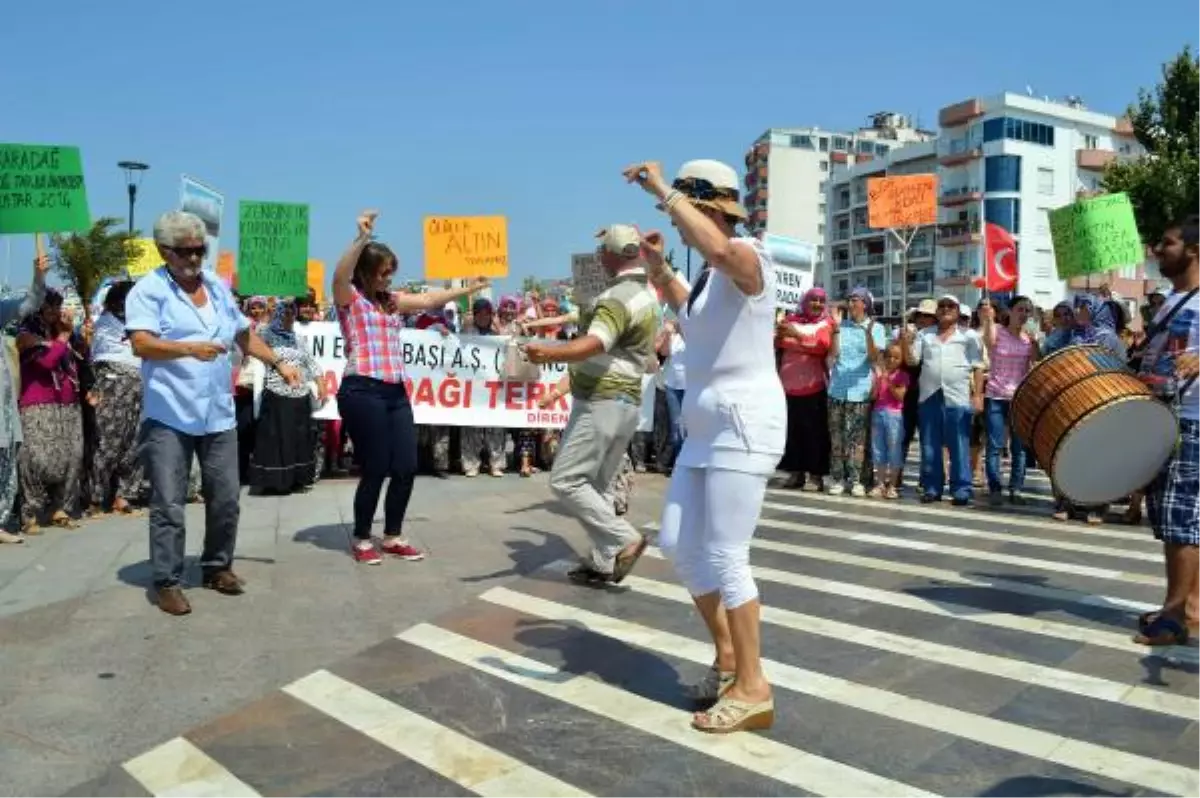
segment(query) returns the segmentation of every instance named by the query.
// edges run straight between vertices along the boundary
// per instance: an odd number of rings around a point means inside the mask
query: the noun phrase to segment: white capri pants
[[[725,609],[734,609],[758,597],[758,591],[751,575],[749,560],[750,540],[757,526],[769,476],[729,470],[676,466],[668,490],[658,540],[659,547],[673,562],[679,578],[694,597],[719,592]]]

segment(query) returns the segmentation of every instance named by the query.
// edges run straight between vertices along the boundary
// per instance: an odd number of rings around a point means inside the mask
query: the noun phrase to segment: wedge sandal
[[[719,699],[711,709],[694,714],[692,724],[693,728],[704,733],[717,734],[727,734],[742,731],[765,730],[771,728],[774,718],[774,706],[773,697],[762,702],[752,703],[736,700],[726,696]]]

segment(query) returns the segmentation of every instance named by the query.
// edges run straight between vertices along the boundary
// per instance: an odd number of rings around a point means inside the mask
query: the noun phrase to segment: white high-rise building
[[[818,266],[826,257],[826,181],[849,165],[886,157],[894,149],[908,143],[932,138],[935,134],[914,128],[907,116],[890,111],[870,116],[868,126],[853,132],[826,131],[816,127],[794,128],[772,128],[761,135],[746,153],[745,203],[750,215],[748,227],[752,234],[769,233],[789,237],[813,244],[816,248]]]
[[[919,143],[893,149],[884,158],[851,166],[830,178],[827,188],[827,227],[837,236],[817,277],[836,295],[858,284],[879,289],[880,310],[893,317],[900,312],[901,297],[910,308],[920,298],[950,292],[973,304],[981,294],[970,282],[984,271],[983,223],[992,222],[1008,230],[1017,242],[1020,279],[1018,290],[1042,307],[1049,307],[1072,291],[1107,283],[1116,294],[1136,303],[1147,289],[1142,265],[1068,283],[1058,280],[1046,213],[1097,190],[1104,166],[1114,159],[1144,154],[1127,120],[1089,110],[1074,96],[1060,102],[1007,92],[993,97],[969,99],[943,108],[939,114],[940,133],[936,142]],[[866,180],[871,177],[929,171],[938,175],[939,203],[937,228],[920,231],[910,252],[906,277],[899,259],[900,246],[893,236],[866,227]]]

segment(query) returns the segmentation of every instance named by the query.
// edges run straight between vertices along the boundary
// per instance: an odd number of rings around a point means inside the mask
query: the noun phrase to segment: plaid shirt
[[[382,312],[356,289],[353,301],[339,312],[339,322],[345,342],[346,355],[345,376],[363,376],[394,384],[404,382],[403,348],[399,332],[405,327],[402,315]]]

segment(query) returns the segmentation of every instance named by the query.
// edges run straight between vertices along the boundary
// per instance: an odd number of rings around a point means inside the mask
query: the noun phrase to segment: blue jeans
[[[674,457],[678,456],[684,440],[684,432],[682,422],[682,407],[685,391],[681,389],[666,388],[665,393],[669,422],[669,444]]]
[[[901,411],[873,410],[871,435],[872,439],[872,454],[873,464],[876,469],[900,469],[903,464],[902,448],[904,428],[903,417]]]
[[[954,499],[966,500],[972,497],[972,482],[968,454],[970,433],[973,411],[971,407],[946,406],[943,392],[938,391],[919,405],[919,420],[921,455],[921,484],[926,495],[940,497],[946,481],[942,452],[944,447],[949,449],[950,457],[949,488]]]
[[[985,418],[987,434],[986,463],[986,470],[989,492],[999,492],[1002,488],[1000,470],[1000,453],[1004,445],[1005,432],[1009,431],[1011,461],[1009,487],[1009,492],[1017,492],[1023,490],[1026,467],[1026,452],[1023,445],[1016,435],[1011,433],[1010,420],[1011,401],[988,398],[985,401]]]

